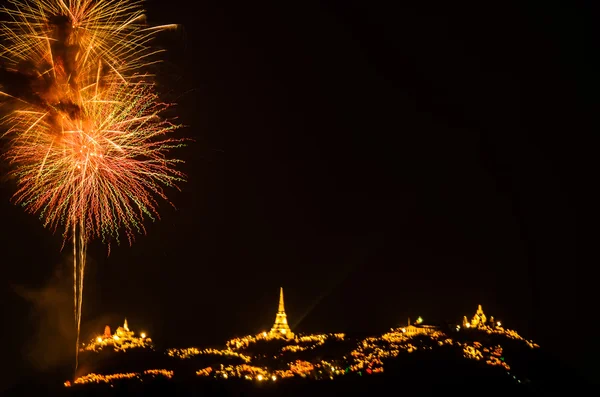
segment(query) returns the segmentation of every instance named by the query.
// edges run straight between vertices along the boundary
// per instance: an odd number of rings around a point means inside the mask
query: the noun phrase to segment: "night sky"
[[[279,287],[284,286],[289,323],[296,332],[380,332],[422,315],[426,322],[459,321],[482,304],[485,311],[567,360],[584,353],[564,347],[568,321],[583,313],[583,286],[576,242],[576,213],[582,193],[581,182],[597,183],[583,175],[591,163],[588,140],[600,90],[597,33],[591,30],[599,9],[513,6],[510,2],[428,5],[391,9],[354,1],[324,2],[242,2],[234,7],[205,1],[155,0],[148,2],[150,23],[181,23],[179,31],[162,34],[156,44],[169,49],[158,80],[165,99],[177,102],[178,120],[189,127],[177,132],[195,141],[175,154],[184,159],[189,181],[169,195],[176,209],[163,202],[160,222],[147,223],[148,232],[130,247],[125,243],[108,250],[96,240],[89,249],[84,294],[82,337],[87,340],[109,323],[114,329],[126,316],[133,331],[146,331],[155,341],[173,347],[224,343],[228,338],[268,330],[274,321]],[[47,369],[73,361],[71,260],[69,247],[60,253],[62,238],[43,228],[39,220],[9,202],[15,185],[5,180],[0,186],[3,334],[11,339],[3,356],[13,361],[11,378],[32,368]]]

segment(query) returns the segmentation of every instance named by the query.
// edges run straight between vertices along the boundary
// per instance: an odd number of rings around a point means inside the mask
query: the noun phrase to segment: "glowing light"
[[[143,332],[140,334],[141,338],[146,338],[146,334]]]
[[[151,369],[140,373],[119,373],[107,375],[92,373],[86,375],[78,378],[73,382],[75,384],[104,383],[111,383],[116,380],[131,379],[135,378],[140,379],[145,376],[152,376],[150,377],[162,376],[171,379],[175,371],[163,369]],[[64,383],[65,387],[71,387],[73,384],[68,381]]]
[[[110,335],[110,327],[106,325],[104,338],[98,337],[87,344],[88,345],[83,344],[83,348],[79,349],[82,351],[98,352],[108,347],[112,347],[116,351],[125,351],[134,348],[146,348],[153,349],[152,340],[142,333],[140,338],[135,337],[133,331],[129,330],[126,319],[122,327],[118,327],[114,335]]]
[[[262,381],[263,380],[263,376],[259,374],[257,377],[257,380]]]
[[[250,362],[251,358],[250,356],[237,352],[229,348],[225,349],[215,349],[209,348],[202,350],[192,347],[193,348],[177,349],[168,349],[166,354],[172,357],[183,359],[188,359],[195,356],[200,355],[213,355],[222,356],[235,357],[239,358],[245,362]]]

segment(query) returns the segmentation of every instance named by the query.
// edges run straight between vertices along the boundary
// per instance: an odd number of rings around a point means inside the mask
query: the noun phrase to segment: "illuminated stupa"
[[[482,309],[482,305],[478,305],[478,308],[475,314],[469,322],[466,316],[463,317],[463,328],[488,328],[501,327],[501,322],[495,320],[493,316],[488,319],[484,313]]]
[[[294,335],[291,330],[288,324],[284,306],[283,288],[280,288],[280,294],[279,305],[274,324],[268,335],[271,338],[280,338],[293,339]]]
[[[482,309],[482,305],[478,305],[478,308],[476,312],[471,321],[471,327],[477,328],[477,327],[486,325],[487,319]]]
[[[119,338],[133,338],[134,334],[134,332],[129,329],[127,320],[125,317],[124,323],[122,327],[118,327],[115,333]]]

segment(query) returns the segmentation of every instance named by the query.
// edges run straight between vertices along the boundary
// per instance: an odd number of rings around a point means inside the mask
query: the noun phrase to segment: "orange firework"
[[[151,48],[150,42],[157,32],[177,27],[175,25],[147,26],[141,0],[7,0],[11,6],[2,8],[3,13],[8,17],[0,24],[0,54],[8,63],[9,67],[34,74],[45,81],[70,87],[57,87],[62,97],[71,89],[70,95],[78,95],[77,90],[95,82],[98,73],[114,73],[122,79],[139,78],[147,73],[146,66],[161,61],[156,56],[162,51]],[[62,71],[65,78],[58,76]],[[97,69],[100,63],[103,70]]]
[[[0,24],[0,99],[12,106],[2,121],[6,128],[4,135],[9,144],[4,156],[12,166],[11,173],[19,187],[13,198],[29,212],[38,214],[46,226],[54,230],[61,228],[66,241],[72,238],[74,262],[74,302],[77,333],[76,353],[78,349],[87,243],[93,238],[99,238],[106,242],[118,240],[122,232],[131,244],[135,232],[144,232],[143,219],[158,217],[156,197],[167,199],[163,189],[183,180],[183,175],[174,169],[178,160],[168,159],[169,151],[183,144],[181,140],[172,139],[165,135],[179,126],[160,117],[160,113],[169,106],[158,100],[147,66],[159,61],[149,42],[156,32],[175,26],[146,27],[141,1],[107,0],[9,0],[10,7],[1,9],[6,18]]]
[[[157,214],[156,196],[166,199],[162,186],[174,186],[184,176],[173,168],[178,161],[167,157],[169,150],[182,145],[180,140],[169,139],[164,135],[178,127],[158,115],[167,105],[161,103],[148,85],[139,83],[131,84],[115,82],[83,102],[81,107],[75,115],[48,112],[43,110],[16,110],[7,119],[11,127],[5,135],[11,140],[5,156],[13,166],[12,172],[19,186],[14,199],[30,212],[40,214],[45,225],[55,230],[63,225],[65,238],[75,228],[81,225],[81,234],[87,240],[99,236],[103,241],[118,240],[120,230],[124,232],[131,243],[135,232],[143,232],[143,217],[154,218]]]

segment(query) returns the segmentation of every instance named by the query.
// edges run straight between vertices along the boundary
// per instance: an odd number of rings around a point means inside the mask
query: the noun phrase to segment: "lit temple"
[[[269,333],[269,337],[273,338],[282,337],[288,339],[293,339],[294,335],[291,330],[288,324],[284,306],[283,288],[280,288],[280,295],[278,311],[277,312],[275,322],[272,328]]]
[[[500,327],[502,323],[495,321],[493,316],[490,317],[489,322],[482,309],[482,305],[478,305],[478,308],[470,323],[465,315],[463,318],[463,328],[471,328]]]
[[[412,336],[422,334],[429,334],[435,332],[437,329],[437,327],[429,325],[423,325],[423,320],[420,316],[416,321],[416,325],[412,324],[409,317],[407,325],[400,330],[409,337]]]
[[[95,338],[94,340],[87,344],[82,344],[83,346],[80,350],[93,351],[99,351],[106,347],[111,347],[116,351],[124,351],[131,348],[152,348],[152,340],[147,337],[145,333],[141,333],[139,337],[135,336],[134,332],[129,329],[127,319],[125,319],[123,326],[118,327],[115,333],[111,334],[110,326],[105,326],[104,334]]]
[[[127,320],[125,317],[124,323],[122,327],[118,327],[116,331],[116,335],[120,338],[131,338],[134,336],[134,332],[130,331]]]

